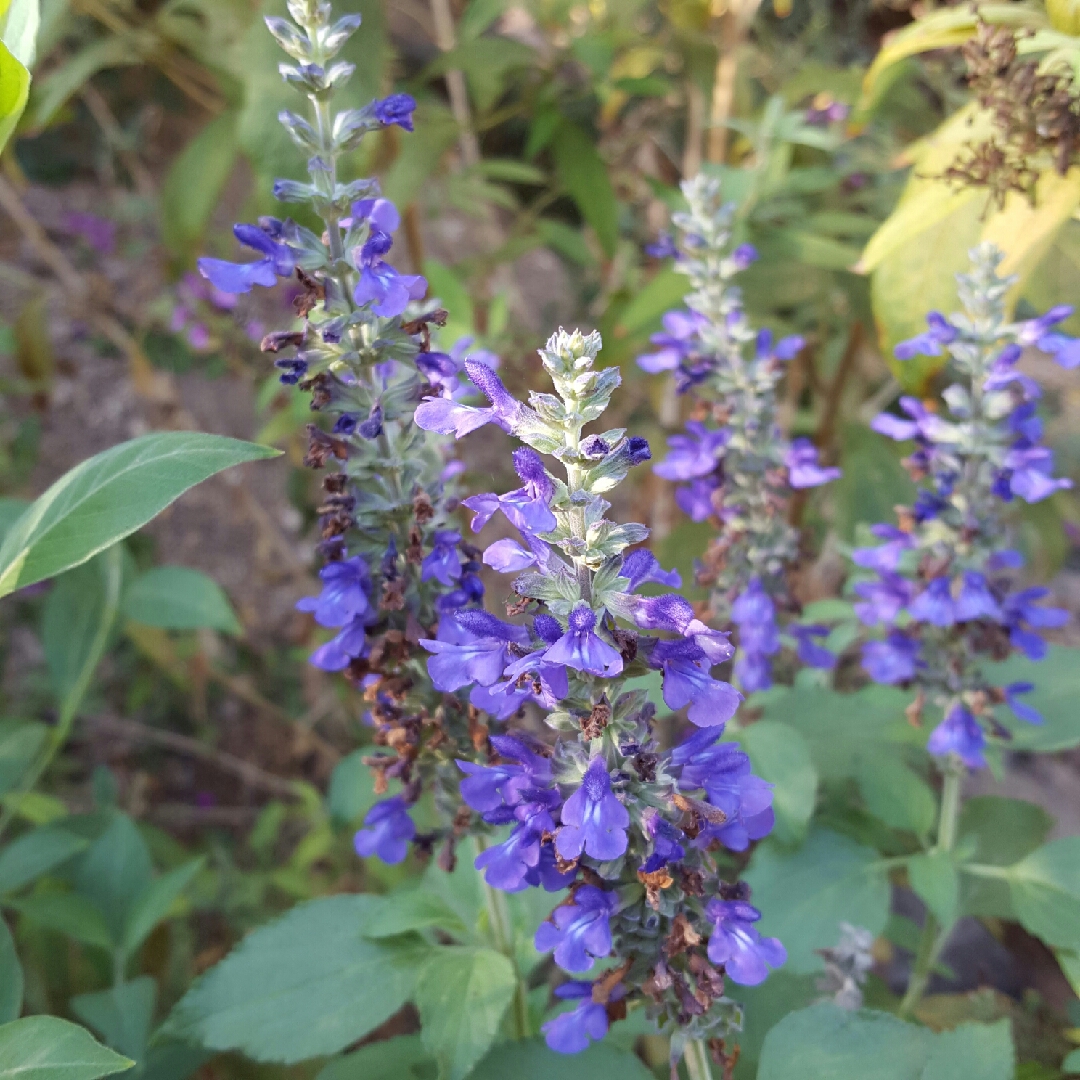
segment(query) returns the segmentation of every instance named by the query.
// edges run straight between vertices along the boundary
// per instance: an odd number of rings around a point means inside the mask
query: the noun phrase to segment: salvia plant
[[[431,328],[445,322],[446,311],[419,303],[428,289],[423,277],[400,273],[385,260],[400,222],[396,207],[378,194],[377,181],[339,179],[337,162],[370,132],[394,124],[411,131],[415,101],[405,93],[374,101],[364,108],[332,112],[332,93],[352,75],[352,65],[333,58],[361,23],[356,14],[332,22],[330,5],[322,0],[291,0],[292,21],[270,16],[266,25],[291,59],[280,72],[310,99],[310,119],[286,110],[279,118],[298,146],[308,154],[308,183],[280,179],[273,188],[277,199],[308,206],[324,223],[322,236],[293,221],[268,218],[234,227],[237,239],[263,256],[245,264],[203,257],[198,270],[222,293],[236,294],[293,276],[303,289],[295,302],[299,325],[266,334],[260,347],[275,358],[281,381],[309,394],[311,409],[327,422],[308,426],[307,466],[325,470],[320,516],[321,593],[297,605],[334,633],[311,657],[311,663],[325,671],[340,671],[365,694],[378,751],[365,759],[376,775],[376,792],[384,793],[393,779],[402,782],[402,793],[375,804],[355,840],[358,853],[400,863],[418,832],[409,811],[426,789],[433,796],[438,825],[420,838],[428,849],[440,844],[440,863],[450,869],[461,830],[454,759],[478,752],[485,734],[464,695],[445,694],[425,677],[420,642],[433,634],[437,623],[450,611],[475,608],[483,597],[478,550],[465,542],[450,515],[458,501],[452,485],[461,465],[451,459],[450,441],[412,422],[423,395],[434,395],[423,408],[452,407],[464,391],[461,350],[433,351]]]
[[[787,439],[777,423],[777,390],[788,364],[805,345],[797,335],[774,341],[770,330],[752,328],[733,278],[758,258],[752,244],[733,244],[736,205],[723,202],[719,180],[702,175],[681,184],[688,209],[673,216],[680,244],[668,237],[649,249],[653,254],[674,256],[676,269],[688,277],[692,291],[685,296],[685,308],[664,315],[664,330],[651,338],[657,349],[637,359],[648,373],[671,372],[678,393],[692,395],[695,407],[683,433],[670,438],[668,458],[654,466],[657,475],[679,483],[675,502],[695,521],[716,520],[719,530],[697,571],[699,582],[712,588],[712,613],[721,624],[738,627],[737,683],[749,693],[772,685],[772,658],[782,648],[776,612],[794,610],[786,575],[799,553],[799,532],[789,521],[790,492],[822,485],[840,476],[840,469],[820,465],[817,448],[806,438]],[[792,625],[787,629],[803,663],[830,668],[836,659],[819,641],[829,632],[825,627]]]
[[[945,414],[912,396],[899,399],[903,416],[885,412],[872,421],[875,431],[916,447],[903,463],[918,488],[913,506],[898,509],[898,522],[877,524],[871,530],[883,544],[854,550],[853,561],[876,576],[855,583],[856,613],[864,625],[883,628],[884,637],[864,643],[861,666],[877,682],[918,688],[911,716],[926,714],[936,722],[927,747],[947,771],[986,767],[989,746],[1008,745],[1010,718],[1040,724],[1041,716],[1024,698],[1034,687],[1025,681],[996,686],[989,664],[1018,651],[1031,660],[1042,660],[1048,649],[1038,631],[1067,622],[1067,611],[1042,605],[1049,591],[1041,587],[1018,587],[1016,579],[1025,559],[1009,542],[1009,511],[1018,503],[1037,503],[1072,483],[1053,475],[1053,452],[1042,444],[1043,424],[1037,412],[1041,389],[1035,380],[1016,367],[1025,347],[1036,347],[1069,369],[1080,363],[1080,343],[1053,330],[1073,309],[1064,305],[1026,322],[1009,322],[1004,299],[1016,280],[996,273],[1004,254],[990,244],[971,251],[971,272],[957,276],[962,311],[949,317],[931,312],[926,332],[896,347],[897,359],[946,354],[953,382],[944,390]]]
[[[606,494],[650,456],[648,443],[619,429],[583,436],[585,426],[600,418],[621,378],[617,368],[597,369],[600,336],[558,331],[539,354],[556,394],[532,393],[527,405],[514,399],[489,367],[468,361],[469,376],[491,401],[488,409],[425,402],[416,421],[445,430],[498,422],[525,444],[513,456],[523,486],[504,495],[484,494],[465,500],[477,531],[498,511],[518,529],[523,543],[507,538],[488,547],[483,560],[501,573],[514,573],[515,609],[532,613],[531,626],[508,624],[487,613],[464,611],[443,618],[437,638],[423,642],[433,683],[448,692],[472,685],[471,699],[498,719],[532,696],[556,735],[554,747],[520,731],[490,739],[501,761],[481,766],[462,760],[462,796],[487,825],[512,825],[509,835],[476,859],[490,887],[512,892],[531,887],[570,892],[538,929],[534,943],[570,975],[583,975],[604,957],[614,962],[598,979],[565,983],[555,992],[579,1005],[544,1025],[551,1048],[574,1053],[605,1034],[610,1021],[641,1001],[671,1039],[674,1059],[738,1028],[739,1008],[725,993],[725,980],[753,986],[786,959],[778,939],[761,936],[746,887],[721,877],[716,852],[744,849],[772,828],[772,787],[752,774],[748,758],[735,743],[719,741],[741,695],[711,672],[733,654],[727,635],[708,628],[678,593],[645,598],[637,592],[644,583],[680,584],[640,543],[649,533],[644,526],[609,521]],[[627,680],[659,671],[664,702],[672,711],[687,707],[694,733],[668,749],[646,692]],[[556,459],[562,476],[549,470],[540,454]]]

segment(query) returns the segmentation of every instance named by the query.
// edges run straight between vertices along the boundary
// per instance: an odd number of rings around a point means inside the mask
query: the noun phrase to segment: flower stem
[[[516,983],[513,1001],[513,1012],[515,1037],[519,1039],[529,1038],[532,1034],[525,985],[521,977],[515,953],[512,922],[505,894],[482,879],[482,885],[489,926],[494,945],[513,965]],[[475,839],[478,850],[482,852],[487,846],[485,837],[478,835]]]
[[[906,1017],[912,1014],[924,995],[932,969],[951,931],[951,926],[939,926],[937,919],[927,910],[909,985],[898,1009],[899,1017]],[[946,766],[941,799],[937,843],[934,850],[938,852],[949,852],[954,847],[958,822],[963,771],[958,763],[950,761]]]
[[[687,1044],[684,1054],[684,1059],[690,1080],[712,1080],[712,1074],[708,1051],[705,1044],[702,1040],[693,1040]]]

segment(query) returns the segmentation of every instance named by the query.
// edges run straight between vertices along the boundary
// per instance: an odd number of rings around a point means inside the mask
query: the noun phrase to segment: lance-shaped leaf
[[[32,1016],[0,1026],[0,1080],[95,1080],[132,1068],[134,1062],[98,1044],[86,1030],[72,1023],[50,1016]]]

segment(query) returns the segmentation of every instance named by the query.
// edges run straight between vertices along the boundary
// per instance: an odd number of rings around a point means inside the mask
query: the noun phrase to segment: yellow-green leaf
[[[14,130],[25,108],[28,97],[30,81],[30,74],[27,68],[17,59],[2,41],[0,41],[0,151],[4,147]]]

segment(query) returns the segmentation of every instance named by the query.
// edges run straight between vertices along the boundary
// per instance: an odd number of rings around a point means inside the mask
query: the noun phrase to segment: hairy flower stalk
[[[839,469],[820,466],[817,449],[806,438],[786,439],[777,424],[777,388],[787,364],[804,346],[800,336],[773,341],[771,331],[752,329],[733,278],[758,257],[750,244],[732,247],[733,205],[722,203],[719,181],[702,175],[681,185],[689,210],[673,216],[682,244],[654,249],[654,253],[675,255],[675,268],[689,278],[692,290],[685,298],[686,309],[665,314],[663,331],[652,338],[657,350],[637,359],[648,373],[671,372],[678,392],[695,397],[694,418],[686,424],[685,433],[669,438],[669,456],[653,468],[660,477],[679,482],[675,502],[695,521],[716,520],[719,532],[698,569],[698,582],[712,587],[712,615],[723,624],[737,626],[739,650],[734,675],[746,692],[767,689],[772,683],[772,658],[782,648],[776,613],[794,611],[786,576],[799,551],[799,535],[788,519],[790,492],[820,485],[838,477]],[[789,642],[805,665],[831,667],[836,659],[815,640],[827,633],[823,627],[793,627]]]
[[[1052,329],[1072,313],[1064,305],[1030,321],[1008,322],[1005,312],[1006,295],[1016,279],[996,274],[1004,254],[989,244],[973,250],[971,272],[957,277],[962,311],[947,318],[931,312],[926,332],[896,347],[897,358],[946,354],[955,381],[944,391],[945,412],[910,396],[899,399],[903,417],[885,412],[872,423],[875,430],[895,440],[915,443],[904,465],[919,487],[914,505],[900,510],[898,524],[879,524],[872,529],[883,544],[854,551],[854,562],[875,576],[855,583],[856,613],[865,625],[883,629],[884,637],[863,644],[862,665],[876,682],[913,687],[918,693],[913,716],[928,707],[940,720],[930,736],[928,748],[948,770],[985,767],[990,742],[1007,743],[1015,720],[1038,724],[1042,718],[1022,697],[1034,688],[1028,682],[997,686],[986,664],[1019,652],[1036,661],[1047,653],[1039,630],[1064,624],[1066,611],[1041,605],[1046,588],[1017,588],[1014,577],[1024,563],[1020,553],[1009,546],[1008,521],[1011,503],[1037,503],[1072,483],[1053,476],[1052,452],[1042,444],[1043,426],[1036,412],[1041,388],[1016,367],[1025,347],[1034,346],[1068,369],[1080,365],[1080,343]]]
[[[468,376],[491,402],[486,410],[426,403],[416,414],[417,423],[445,431],[498,422],[525,444],[513,454],[522,486],[504,495],[481,494],[464,501],[474,512],[474,531],[499,511],[518,529],[522,540],[501,540],[487,549],[483,561],[500,572],[515,573],[513,612],[530,616],[527,625],[511,624],[476,610],[445,614],[435,638],[425,640],[432,681],[447,691],[470,687],[470,701],[497,720],[510,719],[529,700],[539,704],[556,736],[553,746],[522,731],[490,736],[496,758],[485,765],[462,759],[461,796],[488,826],[510,826],[508,836],[484,850],[476,862],[490,886],[510,892],[536,887],[570,893],[537,930],[535,944],[571,975],[584,975],[605,961],[601,974],[560,986],[558,997],[578,1003],[543,1026],[550,1047],[568,1053],[582,1050],[630,1007],[642,1003],[671,1038],[676,1061],[691,1040],[720,1038],[740,1025],[740,1009],[725,993],[725,981],[755,985],[786,958],[779,940],[761,937],[745,885],[721,880],[714,854],[724,848],[740,851],[772,829],[772,787],[753,775],[738,744],[718,741],[741,696],[711,674],[733,652],[726,635],[702,624],[687,601],[674,593],[645,598],[636,591],[647,582],[679,586],[644,547],[646,527],[609,521],[604,496],[650,456],[647,443],[618,429],[584,436],[584,427],[601,416],[620,380],[617,368],[597,369],[600,335],[558,332],[539,353],[556,393],[531,393],[528,406],[514,399],[488,366],[468,360]],[[659,671],[664,701],[672,711],[687,707],[694,734],[672,749],[663,749],[655,730],[655,706],[626,680]],[[552,472],[541,453],[560,463],[562,476]]]
[[[422,277],[401,274],[385,261],[400,216],[372,179],[341,181],[337,162],[370,132],[394,124],[411,131],[415,101],[401,94],[335,113],[330,100],[352,74],[353,65],[333,59],[361,22],[357,14],[333,21],[326,0],[288,0],[292,20],[267,18],[267,27],[294,62],[281,65],[281,74],[310,100],[310,120],[286,110],[279,119],[308,158],[309,181],[277,180],[273,190],[280,201],[308,205],[325,224],[321,237],[290,220],[265,219],[234,227],[237,238],[261,257],[250,264],[203,258],[198,269],[221,292],[236,294],[290,277],[301,283],[297,324],[266,336],[261,348],[274,356],[281,381],[311,394],[311,408],[327,421],[310,425],[306,465],[325,469],[321,514],[322,593],[297,605],[334,633],[310,660],[323,670],[340,671],[365,694],[379,751],[367,759],[381,794],[393,779],[402,783],[402,792],[375,805],[356,839],[357,852],[397,863],[405,858],[410,842],[441,843],[440,862],[450,867],[462,828],[455,759],[478,754],[486,735],[464,697],[434,688],[427,676],[419,641],[433,633],[443,612],[474,608],[483,596],[477,551],[464,542],[450,515],[455,506],[449,441],[415,426],[412,415],[425,395],[452,403],[466,388],[459,378],[462,356],[431,351],[430,325],[445,322],[445,312],[420,308],[427,284]],[[441,824],[434,833],[420,838],[409,810],[426,786],[432,789]]]

